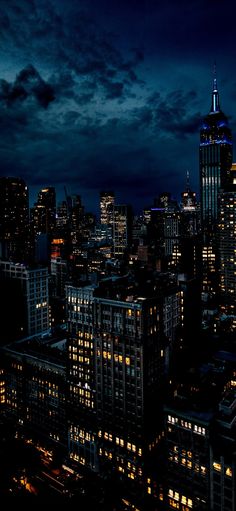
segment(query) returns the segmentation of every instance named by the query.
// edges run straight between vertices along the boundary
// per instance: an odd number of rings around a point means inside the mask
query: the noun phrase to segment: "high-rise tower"
[[[49,187],[40,190],[38,194],[38,199],[31,211],[31,220],[33,224],[33,229],[36,235],[42,233],[46,234],[51,235],[55,228],[56,222],[56,195],[54,187]]]
[[[227,184],[230,178],[230,171],[232,163],[232,135],[229,127],[227,118],[220,108],[219,96],[216,77],[214,74],[212,97],[211,109],[208,115],[204,118],[200,132],[200,187],[201,209],[201,221],[203,238],[202,263],[202,273],[203,277],[202,286],[202,290],[205,294],[204,299],[214,297],[218,291],[219,281],[218,281],[220,261],[219,258],[219,248],[218,239],[216,235],[218,227],[219,215],[219,193]]]
[[[101,224],[111,225],[112,224],[113,216],[113,210],[115,199],[114,192],[112,191],[101,191],[100,194],[100,220]]]
[[[235,315],[236,311],[236,255],[235,246],[236,224],[236,163],[233,163],[231,170],[231,182],[226,186],[225,186],[220,195],[219,231],[220,268],[220,281],[221,303],[221,311],[231,317],[233,321],[234,328],[236,328],[236,319]]]
[[[214,76],[213,84],[211,109],[208,115],[204,118],[200,132],[200,179],[201,209],[202,227],[204,233],[212,232],[217,222],[219,212],[218,195],[220,188],[225,185],[229,177],[232,160],[232,137],[227,118],[220,108],[219,96],[216,77]]]
[[[28,187],[23,179],[15,177],[0,177],[0,243],[1,253],[0,257],[7,258],[15,261],[22,262],[26,260],[28,254],[27,245],[29,225],[29,202]]]

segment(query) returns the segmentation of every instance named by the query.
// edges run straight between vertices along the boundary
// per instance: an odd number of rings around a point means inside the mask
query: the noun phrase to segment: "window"
[[[226,476],[231,477],[232,477],[232,468],[230,467],[226,467],[225,474]]]
[[[222,471],[221,470],[221,464],[216,462],[213,462],[213,469],[217,471],[218,472]]]
[[[206,432],[205,428],[197,425],[194,425],[194,432],[200,435],[205,435],[206,433]]]

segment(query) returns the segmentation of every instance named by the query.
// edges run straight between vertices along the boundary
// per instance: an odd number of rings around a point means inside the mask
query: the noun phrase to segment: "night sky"
[[[185,186],[186,170],[190,172],[190,186],[198,192],[198,157],[199,129],[202,117],[210,111],[214,60],[217,65],[217,75],[221,107],[229,119],[232,130],[236,135],[236,65],[234,0],[79,0],[0,0],[0,161],[1,175],[22,176],[30,187],[32,202],[41,186],[56,185],[59,200],[63,198],[63,185],[67,186],[68,193],[80,193],[87,209],[97,209],[99,190],[114,189],[119,202],[131,202],[137,210],[152,203],[153,198],[163,191],[170,191],[177,199]]]

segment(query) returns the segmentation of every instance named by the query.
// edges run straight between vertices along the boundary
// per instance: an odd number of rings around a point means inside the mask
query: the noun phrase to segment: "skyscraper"
[[[113,208],[115,199],[114,192],[110,191],[101,191],[100,194],[100,223],[103,224],[110,225],[112,224],[113,212]]]
[[[42,233],[51,235],[55,228],[56,222],[56,195],[54,187],[49,187],[40,190],[38,194],[38,199],[35,205],[32,209],[31,215],[33,224],[33,229],[36,235]]]
[[[235,245],[236,223],[236,164],[234,163],[231,169],[231,183],[224,187],[220,195],[220,207],[219,230],[220,267],[220,277],[221,303],[221,310],[230,315],[235,314],[236,308],[236,256]]]
[[[28,238],[28,224],[29,204],[28,187],[23,179],[14,177],[0,177],[0,231],[1,257],[21,262],[24,261],[27,255],[27,247],[26,242]]]
[[[115,205],[113,212],[113,249],[115,257],[122,257],[125,253],[130,244],[131,239],[132,221],[132,211],[131,206],[124,204],[120,205]]]
[[[219,191],[226,186],[229,180],[231,166],[232,164],[232,135],[229,127],[227,118],[220,108],[219,98],[216,77],[214,77],[213,84],[211,109],[208,115],[204,118],[200,132],[200,187],[201,209],[201,220],[203,239],[202,264],[202,274],[203,276],[202,289],[205,295],[204,299],[208,301],[214,296],[218,290],[219,250],[216,233],[219,216]]]
[[[125,277],[102,280],[98,288],[92,286],[76,287],[70,285],[66,287],[69,332],[68,349],[69,456],[71,460],[94,470],[98,469],[101,474],[107,474],[110,470],[117,474],[124,481],[136,484],[135,493],[141,490],[146,492],[147,476],[152,470],[151,460],[161,436],[160,409],[166,385],[169,363],[175,340],[175,335],[179,317],[179,304],[178,293],[175,278],[161,274],[154,282],[144,285],[142,279],[146,277],[146,273],[139,277],[141,282]]]
[[[203,232],[212,232],[217,222],[219,210],[218,201],[218,194],[221,187],[225,185],[229,177],[232,160],[232,135],[229,127],[227,118],[220,108],[219,97],[216,78],[214,78],[213,84],[211,109],[208,115],[204,118],[200,132],[200,180],[201,210],[202,224]]]

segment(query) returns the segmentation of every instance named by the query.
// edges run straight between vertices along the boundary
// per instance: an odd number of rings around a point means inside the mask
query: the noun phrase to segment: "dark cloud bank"
[[[7,77],[2,73],[0,84],[0,175],[21,175],[33,189],[50,184],[63,188],[64,183],[71,192],[84,194],[84,200],[91,208],[93,202],[98,200],[99,189],[113,188],[121,199],[140,207],[151,202],[152,198],[161,191],[168,189],[178,195],[185,185],[186,169],[190,170],[193,187],[198,188],[198,156],[199,128],[206,103],[204,97],[204,106],[197,88],[185,79],[187,71],[183,71],[183,81],[174,79],[183,64],[184,32],[189,34],[185,57],[192,51],[192,59],[189,63],[189,77],[192,71],[197,48],[203,43],[207,46],[206,33],[199,32],[200,26],[205,26],[213,8],[212,2],[182,2],[181,7],[173,2],[145,2],[145,9],[137,2],[109,4],[103,0],[95,7],[93,2],[40,1],[26,0],[19,2],[2,0],[0,49],[5,57],[1,69],[9,69]],[[161,69],[169,65],[170,77],[166,88],[162,79]],[[219,25],[219,5],[215,2],[215,27]],[[212,49],[212,40],[209,35],[208,49]],[[221,44],[227,46],[228,34]],[[198,5],[197,15],[193,17],[193,11]],[[214,31],[211,25],[208,31],[212,36]],[[157,65],[157,73],[153,78],[153,70]],[[140,36],[145,28],[145,38]]]

